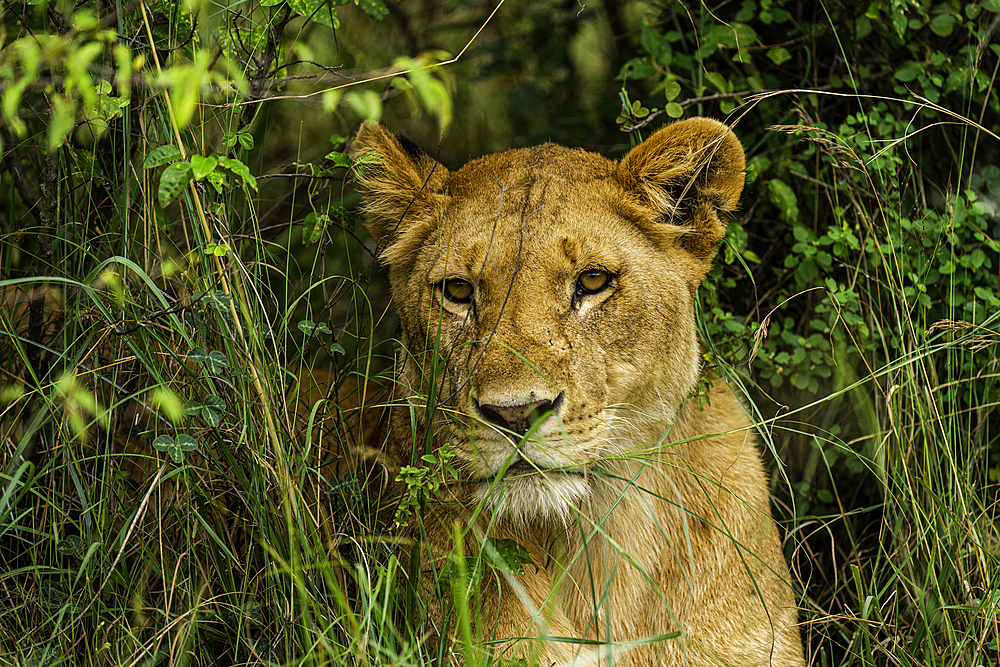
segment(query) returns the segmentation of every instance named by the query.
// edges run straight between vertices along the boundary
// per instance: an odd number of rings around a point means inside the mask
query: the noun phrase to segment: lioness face
[[[407,341],[438,346],[443,371],[442,399],[456,411],[442,414],[466,476],[477,485],[477,495],[492,498],[503,513],[562,514],[588,493],[600,463],[643,452],[622,452],[616,443],[630,439],[652,405],[657,426],[670,418],[696,377],[698,352],[694,335],[692,285],[669,268],[685,260],[675,248],[662,250],[614,205],[624,195],[613,183],[562,181],[547,177],[523,181],[508,172],[507,188],[495,185],[453,197],[443,212],[440,226],[418,251],[416,266],[430,267],[407,275],[404,292],[419,296],[418,326]],[[480,181],[475,169],[472,174],[458,173],[456,180]],[[655,368],[669,369],[670,382],[662,383]]]
[[[731,133],[717,122],[697,119],[699,134],[675,124],[654,135],[618,163],[581,151],[546,145],[487,156],[451,173],[380,126],[364,126],[354,151],[376,151],[383,166],[366,177],[370,229],[383,246],[409,357],[402,379],[420,393],[435,388],[442,407],[433,425],[438,443],[453,443],[460,471],[475,498],[488,501],[499,517],[517,520],[567,518],[572,508],[644,459],[652,459],[679,406],[697,380],[699,354],[694,317],[694,296],[724,229],[717,212],[734,207],[742,185],[742,150]]]

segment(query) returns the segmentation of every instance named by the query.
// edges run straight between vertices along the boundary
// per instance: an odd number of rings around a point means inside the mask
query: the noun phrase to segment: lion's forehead
[[[561,215],[614,211],[621,200],[629,198],[629,193],[613,176],[613,164],[601,157],[558,147],[542,147],[535,150],[525,149],[510,151],[471,162],[450,176],[445,191],[445,217],[480,217],[488,221],[499,216],[508,218],[510,222],[530,227],[542,220],[558,219]]]
[[[627,254],[624,243],[618,243],[596,230],[554,229],[523,236],[510,244],[510,236],[500,230],[494,235],[484,235],[463,233],[429,244],[423,250],[427,260],[433,261],[434,269],[429,277],[432,283],[451,277],[459,276],[467,278],[494,277],[519,275],[526,276],[542,273],[553,279],[560,280],[574,275],[583,267],[601,267],[617,273],[623,269]]]
[[[424,260],[434,264],[431,281],[441,280],[457,272],[474,278],[486,273],[529,274],[542,267],[559,278],[586,267],[597,266],[618,272],[631,251],[647,246],[648,242],[633,222],[619,213],[607,198],[587,196],[565,197],[550,196],[526,207],[513,200],[484,202],[472,200],[450,203],[440,219],[438,227],[423,246]]]
[[[451,174],[449,181],[450,194],[459,195],[481,191],[485,185],[492,184],[499,190],[514,192],[519,189],[551,184],[557,182],[576,184],[607,180],[613,175],[616,164],[602,156],[579,149],[573,149],[551,144],[544,144],[534,147],[510,150],[473,160]]]

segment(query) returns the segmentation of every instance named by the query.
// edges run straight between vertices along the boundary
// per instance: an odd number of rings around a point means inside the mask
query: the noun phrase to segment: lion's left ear
[[[719,216],[736,209],[745,181],[745,156],[740,142],[728,127],[717,121],[704,118],[694,118],[673,123],[657,131],[627,154],[619,163],[615,176],[619,183],[657,213],[659,223],[679,227],[681,245],[699,260],[709,263],[725,233],[726,225]]]

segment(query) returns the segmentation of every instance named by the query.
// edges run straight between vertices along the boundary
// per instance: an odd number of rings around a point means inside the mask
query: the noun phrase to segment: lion
[[[358,172],[367,224],[388,272],[404,347],[386,445],[387,458],[405,466],[428,453],[447,451],[456,477],[427,502],[423,520],[423,591],[433,594],[435,576],[453,553],[456,530],[475,548],[487,539],[515,541],[531,557],[520,575],[495,569],[481,579],[472,627],[481,648],[535,664],[592,664],[612,658],[617,665],[804,665],[794,594],[770,507],[767,481],[748,409],[721,378],[703,371],[695,318],[695,296],[725,233],[724,216],[736,208],[744,183],[745,159],[741,143],[724,124],[698,117],[664,126],[617,161],[550,143],[488,155],[452,171],[380,123],[362,125],[351,150],[365,167]]]

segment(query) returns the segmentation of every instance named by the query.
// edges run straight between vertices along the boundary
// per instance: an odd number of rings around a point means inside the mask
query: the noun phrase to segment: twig
[[[698,103],[722,99],[729,99],[746,95],[753,94],[766,93],[772,91],[757,89],[749,89],[747,90],[729,93],[719,93],[711,95],[689,98],[679,104],[683,109]],[[622,131],[627,132],[631,132],[642,128],[649,124],[652,120],[666,112],[665,108],[650,113],[647,117],[633,125],[629,126],[622,126]]]
[[[344,178],[335,178],[332,176],[328,176],[308,174],[279,173],[277,174],[270,174],[260,175],[255,178],[259,180],[282,177],[287,178],[300,178],[322,180],[332,180],[344,182],[348,180]]]
[[[277,72],[281,70],[297,64],[310,64],[323,70],[329,73],[332,73],[344,79],[351,80],[355,78],[342,73],[336,70],[343,68],[344,64],[333,66],[326,66],[314,61],[308,60],[295,60],[276,67],[272,76],[273,77]]]
[[[270,71],[273,63],[277,57],[278,47],[285,27],[295,14],[287,6],[283,17],[272,24],[267,34],[267,41],[263,57],[255,62],[256,66],[256,72],[250,80],[250,103],[241,113],[237,132],[250,124],[262,98],[262,94],[271,75]]]

